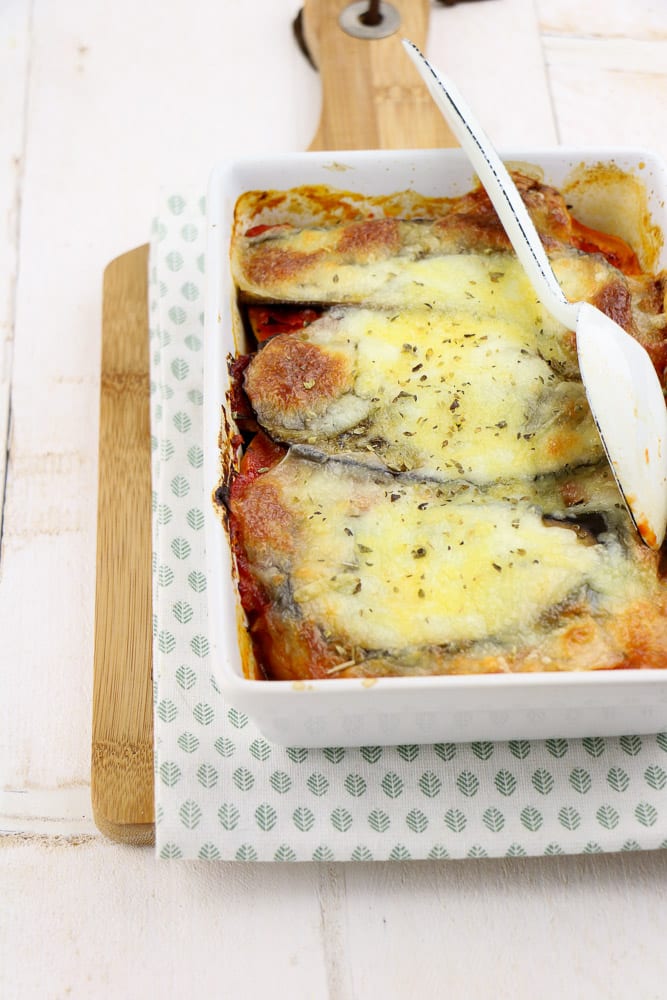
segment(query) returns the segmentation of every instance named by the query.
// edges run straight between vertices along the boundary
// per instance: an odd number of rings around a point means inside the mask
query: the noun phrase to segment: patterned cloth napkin
[[[184,191],[165,196],[153,225],[150,260],[151,403],[153,462],[153,563],[157,853],[160,858],[261,860],[369,860],[517,856],[647,849],[667,846],[667,732],[649,736],[472,743],[324,749],[284,748],[268,743],[249,718],[221,697],[208,653],[204,535],[204,508],[214,484],[203,482],[202,385],[206,223],[205,201],[200,192]]]

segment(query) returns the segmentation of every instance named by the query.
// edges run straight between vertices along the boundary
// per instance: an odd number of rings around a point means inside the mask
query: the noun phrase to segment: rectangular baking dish
[[[208,192],[207,290],[204,395],[204,451],[207,569],[210,649],[215,680],[229,703],[250,716],[267,738],[281,745],[337,746],[565,737],[657,732],[667,728],[667,671],[624,670],[562,673],[367,679],[332,679],[301,682],[248,680],[244,675],[240,640],[244,627],[227,533],[210,498],[220,478],[221,417],[228,390],[227,357],[237,349],[233,338],[234,295],[229,266],[229,248],[235,202],[244,191],[289,188],[318,183],[366,194],[386,194],[411,189],[427,196],[456,196],[473,186],[473,172],[461,150],[448,150],[299,153],[227,160],[212,170]],[[547,182],[561,187],[587,167],[611,163],[637,178],[645,189],[650,222],[667,233],[667,170],[660,160],[645,149],[563,149],[503,151],[504,160],[539,165]],[[640,207],[630,202],[619,204],[614,187],[571,189],[576,214],[581,221],[602,230],[607,226],[631,242]],[[662,244],[654,269],[667,268],[667,252]]]

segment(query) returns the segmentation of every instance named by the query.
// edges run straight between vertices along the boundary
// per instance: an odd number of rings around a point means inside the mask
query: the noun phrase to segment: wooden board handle
[[[358,39],[346,33],[339,25],[339,16],[351,0],[305,0],[303,10],[303,34],[308,49],[319,70],[322,88],[322,111],[318,128],[310,146],[311,150],[377,149],[452,147],[457,143],[436,108],[425,86],[401,46],[401,38],[406,37],[425,50],[429,16],[429,0],[390,0],[402,19],[396,34],[380,39]]]

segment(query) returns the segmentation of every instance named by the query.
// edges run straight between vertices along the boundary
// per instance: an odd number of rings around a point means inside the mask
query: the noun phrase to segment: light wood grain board
[[[91,787],[94,819],[99,829],[112,839],[133,844],[152,843],[154,832],[151,606],[151,473],[147,275],[148,247],[144,245],[112,261],[104,273],[103,299],[99,460],[97,570]]]
[[[147,247],[141,247],[114,260],[105,272],[99,462],[98,537],[91,791],[95,822],[102,832],[116,841],[138,844],[151,843],[154,837],[153,736],[151,667],[151,501],[148,378]],[[455,145],[418,75],[402,49],[400,37],[410,37],[420,48],[425,49],[429,9],[428,0],[393,0],[402,17],[400,33],[378,40],[358,40],[342,31],[337,20],[348,0],[306,0],[303,13],[306,41],[321,73],[323,111],[310,149],[417,148]]]

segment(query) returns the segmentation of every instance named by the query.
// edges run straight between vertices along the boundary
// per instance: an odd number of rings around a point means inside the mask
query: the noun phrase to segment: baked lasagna
[[[482,187],[450,200],[408,195],[376,199],[320,187],[247,193],[237,202],[230,261],[246,347],[229,360],[231,388],[226,410],[234,455],[215,494],[229,529],[240,595],[253,651],[248,676],[282,680],[531,671],[667,667],[667,588],[663,576],[663,556],[641,544],[619,495],[590,413],[578,368],[574,335],[551,318],[537,300]],[[591,301],[645,345],[663,382],[667,363],[666,278],[646,267],[622,239],[589,229],[573,217],[562,194],[529,173],[513,174],[568,299]]]

